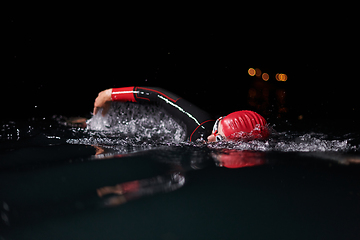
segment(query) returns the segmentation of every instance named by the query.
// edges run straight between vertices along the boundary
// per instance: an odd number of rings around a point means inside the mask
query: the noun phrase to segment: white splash
[[[292,131],[278,132],[272,130],[269,139],[265,140],[231,141],[224,141],[212,143],[196,142],[192,143],[184,142],[185,138],[185,131],[179,124],[164,112],[161,108],[154,105],[127,103],[113,103],[109,113],[103,118],[100,112],[87,121],[87,127],[82,138],[72,139],[68,139],[66,143],[102,146],[124,153],[135,152],[155,148],[160,146],[175,145],[180,145],[184,146],[189,145],[202,147],[206,146],[212,149],[224,149],[247,150],[267,152],[269,151],[286,152],[339,152],[358,151],[358,146],[352,144],[352,139],[348,137],[332,138],[329,134],[312,132],[308,133]]]
[[[336,140],[326,139],[328,135],[320,133],[313,133],[299,134],[295,132],[283,132],[281,133],[273,133],[268,140],[236,141],[225,141],[217,143],[209,143],[208,147],[215,149],[219,149],[223,148],[241,150],[264,151],[294,152],[311,152],[342,151],[346,151],[355,150],[358,148],[350,144],[348,139],[340,140]]]
[[[100,144],[110,146],[129,144],[142,144],[158,142],[165,142],[178,143],[185,140],[185,132],[183,128],[160,108],[154,105],[126,103],[113,103],[108,113],[104,118],[100,112],[87,121],[87,130],[84,132],[91,136],[80,139],[70,139],[66,142],[74,144],[96,145]]]

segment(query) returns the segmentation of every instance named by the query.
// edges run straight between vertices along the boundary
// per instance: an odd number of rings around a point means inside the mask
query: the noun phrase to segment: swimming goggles
[[[216,139],[216,141],[221,141],[225,139],[218,133],[218,129],[220,121],[221,120],[226,116],[221,116],[223,117],[219,117],[216,121],[213,127],[212,134],[214,134]]]

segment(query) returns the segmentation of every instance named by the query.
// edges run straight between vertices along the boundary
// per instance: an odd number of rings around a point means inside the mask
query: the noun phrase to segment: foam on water
[[[11,122],[3,123],[0,130],[0,139],[2,143],[2,148],[21,146],[27,143],[44,145],[61,144],[65,142],[69,144],[91,145],[114,150],[120,154],[135,152],[167,146],[180,146],[205,147],[216,150],[223,149],[246,150],[267,152],[271,151],[282,152],[357,152],[359,148],[358,134],[354,133],[347,133],[335,136],[334,133],[308,132],[292,130],[279,132],[273,131],[268,140],[234,141],[225,141],[213,143],[195,142],[186,142],[184,128],[168,115],[159,107],[153,105],[124,103],[113,103],[109,112],[105,117],[102,117],[100,112],[95,116],[88,120],[86,129],[65,127],[60,124],[55,124],[54,120],[59,122],[58,118],[50,120],[28,122],[20,124],[17,122]]]
[[[92,117],[88,122],[88,126],[86,132],[88,136],[83,138],[75,139],[70,139],[66,142],[73,144],[99,145],[114,149],[123,152],[135,151],[167,145],[176,146],[183,146],[204,147],[204,142],[189,143],[184,141],[185,132],[181,126],[164,112],[161,108],[151,105],[142,105],[127,103],[118,103],[113,105],[107,116],[102,117],[100,113]],[[350,143],[352,139],[348,133],[347,137],[336,137],[323,133],[311,132],[307,133],[294,131],[276,132],[275,129],[268,140],[234,141],[225,141],[213,143],[205,143],[211,149],[227,149],[261,151],[296,152],[340,152],[357,151],[358,147]]]
[[[87,129],[129,136],[131,136],[139,140],[146,140],[155,139],[159,141],[182,142],[185,138],[185,132],[183,128],[160,108],[153,105],[125,103],[113,103],[109,112],[105,117],[102,117],[100,112],[87,121]]]
[[[95,145],[114,149],[120,152],[130,152],[149,149],[167,143],[176,144],[185,141],[185,131],[176,121],[169,116],[159,107],[153,105],[125,103],[113,103],[107,115],[103,117],[100,112],[87,121],[87,127],[84,132],[85,136],[82,138],[72,139],[68,139],[66,143],[74,144]]]
[[[334,140],[327,139],[329,135],[322,133],[304,133],[306,134],[295,132],[281,132],[279,133],[273,133],[268,140],[264,141],[259,140],[245,141],[225,141],[218,143],[209,143],[208,147],[215,149],[221,149],[223,148],[241,150],[264,151],[294,152],[316,152],[336,151],[334,152],[343,151],[352,151],[357,150],[357,147],[350,144],[348,141],[352,139]]]

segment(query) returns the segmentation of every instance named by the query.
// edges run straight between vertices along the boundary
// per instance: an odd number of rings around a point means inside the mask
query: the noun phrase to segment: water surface
[[[333,129],[330,123],[324,123],[325,128],[315,124],[300,128],[289,122],[270,123],[274,131],[267,141],[225,142],[209,143],[184,141],[184,129],[158,107],[127,104],[117,104],[106,118],[96,115],[89,121],[86,129],[66,124],[63,116],[25,121],[2,122],[0,132],[0,162],[1,238],[6,239],[206,239],[319,239],[357,239],[360,233],[359,227],[360,219],[359,134],[349,128]]]

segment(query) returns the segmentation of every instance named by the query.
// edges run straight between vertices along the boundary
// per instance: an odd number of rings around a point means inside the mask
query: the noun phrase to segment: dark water
[[[105,118],[93,116],[86,129],[65,124],[65,118],[60,116],[42,119],[33,119],[26,122],[3,122],[0,129],[0,189],[1,239],[358,239],[360,235],[360,176],[359,133],[346,124],[336,125],[332,122],[310,123],[295,125],[289,121],[272,123],[273,132],[271,138],[266,141],[199,143],[184,142],[184,132],[177,123],[156,107],[125,104],[113,105],[113,111]]]

